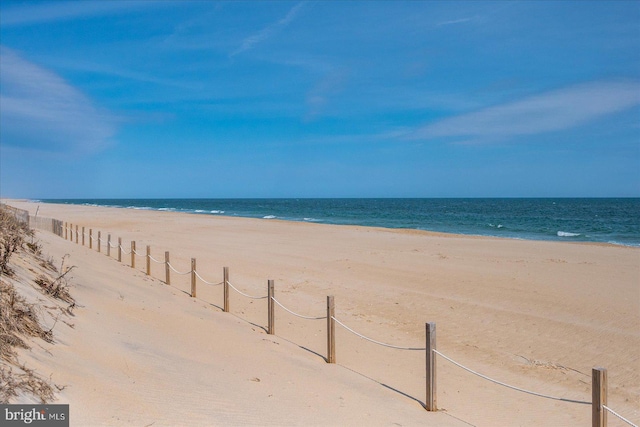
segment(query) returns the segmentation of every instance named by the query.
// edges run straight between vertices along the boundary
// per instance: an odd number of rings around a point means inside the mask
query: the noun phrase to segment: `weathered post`
[[[427,411],[437,411],[436,388],[436,354],[432,351],[436,349],[436,323],[426,323],[426,404],[425,406]]]
[[[83,225],[82,230],[82,246],[85,246],[85,228]]]
[[[131,241],[131,268],[135,268],[135,252],[136,246],[135,241]]]
[[[93,246],[92,229],[89,229],[89,247],[91,250]]]
[[[68,225],[66,221],[64,224],[64,237],[66,241],[68,238]]]
[[[227,267],[223,267],[223,311],[225,312],[229,312],[229,268]]]
[[[122,262],[122,238],[120,237],[118,237],[118,262]]]
[[[604,368],[592,368],[592,427],[607,427],[607,410],[602,406],[607,404],[607,370]]]
[[[97,242],[97,252],[101,252],[101,231],[98,231]]]
[[[275,334],[274,297],[274,280],[268,280],[268,334],[272,335]]]
[[[78,225],[76,225],[75,228],[75,243],[78,244]]]
[[[112,235],[108,234],[107,243],[107,256],[110,257],[111,247],[111,236]]]
[[[150,245],[147,245],[146,248],[146,275],[149,276],[150,274],[150,263],[151,259],[150,250]]]
[[[327,363],[336,363],[335,348],[335,320],[334,322],[335,313],[334,296],[327,296]]]
[[[165,254],[165,272],[166,276],[165,283],[168,285],[170,285],[170,266],[169,255],[169,251],[166,251]]]
[[[195,298],[196,296],[196,274],[195,276],[196,268],[196,260],[195,258],[191,258],[191,297]]]

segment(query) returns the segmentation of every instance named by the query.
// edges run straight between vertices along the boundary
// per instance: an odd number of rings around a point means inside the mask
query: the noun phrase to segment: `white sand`
[[[120,236],[125,247],[134,239],[141,254],[149,244],[154,258],[162,261],[169,250],[173,267],[188,272],[192,256],[197,259],[197,272],[209,282],[221,282],[223,265],[230,267],[230,282],[247,294],[266,295],[267,278],[275,280],[276,298],[290,309],[308,316],[324,316],[327,295],[335,295],[336,317],[354,329],[377,340],[401,346],[424,347],[425,322],[437,323],[438,349],[459,362],[493,378],[534,391],[568,399],[591,401],[591,367],[607,367],[609,376],[609,406],[635,422],[640,422],[640,253],[638,249],[604,245],[522,241],[442,235],[430,233],[96,207],[41,204],[38,215],[57,218],[112,237],[114,244]],[[82,307],[76,311],[75,329],[56,327],[57,344],[27,353],[29,363],[67,388],[60,395],[60,403],[71,403],[73,425],[428,425],[438,426],[591,425],[591,406],[539,398],[494,385],[438,358],[438,413],[425,412],[424,352],[394,350],[371,344],[337,326],[337,365],[326,364],[326,321],[302,320],[276,308],[276,336],[265,334],[267,300],[251,300],[231,292],[231,313],[222,313],[222,287],[198,283],[198,299],[189,298],[189,276],[172,275],[172,287],[164,285],[164,265],[152,263],[152,277],[146,277],[144,257],[136,258],[136,270],[130,268],[128,254],[118,264],[114,248],[110,257],[96,251],[46,233],[39,233],[46,250],[55,260],[67,253],[75,266],[72,292]],[[35,212],[37,204],[11,201],[11,205]]]

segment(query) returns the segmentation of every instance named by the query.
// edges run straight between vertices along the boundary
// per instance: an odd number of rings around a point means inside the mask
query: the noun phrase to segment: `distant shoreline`
[[[126,209],[179,212],[203,215],[239,217],[311,223],[376,227],[394,230],[404,229],[464,236],[491,237],[533,241],[549,241],[603,244],[628,247],[640,247],[640,219],[633,217],[633,213],[640,208],[640,198],[348,198],[208,199],[31,199],[31,203],[48,203],[122,208]],[[629,212],[626,217],[623,212],[623,208]],[[563,206],[556,209],[556,204]]]

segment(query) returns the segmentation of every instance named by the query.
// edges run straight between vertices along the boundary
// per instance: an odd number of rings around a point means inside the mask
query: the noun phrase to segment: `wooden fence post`
[[[107,243],[107,256],[110,257],[111,247],[111,234],[108,234]]]
[[[68,225],[66,221],[64,224],[64,237],[66,241],[68,238]]]
[[[118,262],[122,262],[122,238],[120,237],[118,237]]]
[[[147,245],[146,248],[146,275],[149,276],[150,274],[150,264],[151,260],[150,249],[150,245]]]
[[[191,258],[191,297],[195,298],[196,296],[196,274],[195,276],[196,268],[196,260],[195,258]]]
[[[69,239],[67,240],[71,240],[73,243],[73,224],[69,223]]]
[[[607,410],[602,407],[607,404],[607,370],[604,368],[592,368],[592,427],[607,427]]]
[[[82,230],[82,246],[85,246],[85,228],[83,225]]]
[[[335,320],[334,322],[335,313],[334,296],[327,296],[327,363],[336,363],[335,348]]]
[[[75,243],[78,244],[78,225],[76,225],[75,230]]]
[[[223,311],[225,312],[229,312],[229,268],[227,267],[223,267]]]
[[[269,279],[268,282],[268,334],[273,335],[275,334],[274,298],[274,280]]]
[[[436,386],[436,354],[432,351],[436,349],[436,323],[426,323],[426,404],[425,406],[427,411],[437,411]]]
[[[170,285],[170,276],[169,255],[169,251],[165,251],[165,278],[166,276],[165,283],[168,285]]]
[[[97,252],[101,252],[101,231],[98,231],[97,242]]]
[[[89,229],[89,247],[91,250],[93,246],[92,241],[93,241],[92,238],[92,229]]]
[[[135,241],[131,241],[131,268],[135,268],[135,252],[136,246]]]

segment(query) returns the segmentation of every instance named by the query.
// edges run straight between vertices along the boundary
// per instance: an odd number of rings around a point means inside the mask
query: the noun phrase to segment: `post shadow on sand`
[[[343,365],[339,364],[337,365],[378,384],[390,390],[416,402],[425,409],[427,404],[421,400],[387,384],[381,382],[353,369]],[[325,363],[329,363],[326,356],[321,354],[316,351],[278,335],[277,338],[287,342],[322,359]],[[251,325],[258,329],[262,330],[266,334],[268,334],[268,330],[266,326],[260,325],[250,321],[234,313],[229,312],[234,317]],[[196,299],[218,309],[222,312],[224,312],[223,307],[200,298],[195,297]],[[168,285],[181,292],[190,297],[191,297],[190,292],[183,290],[172,285]]]

